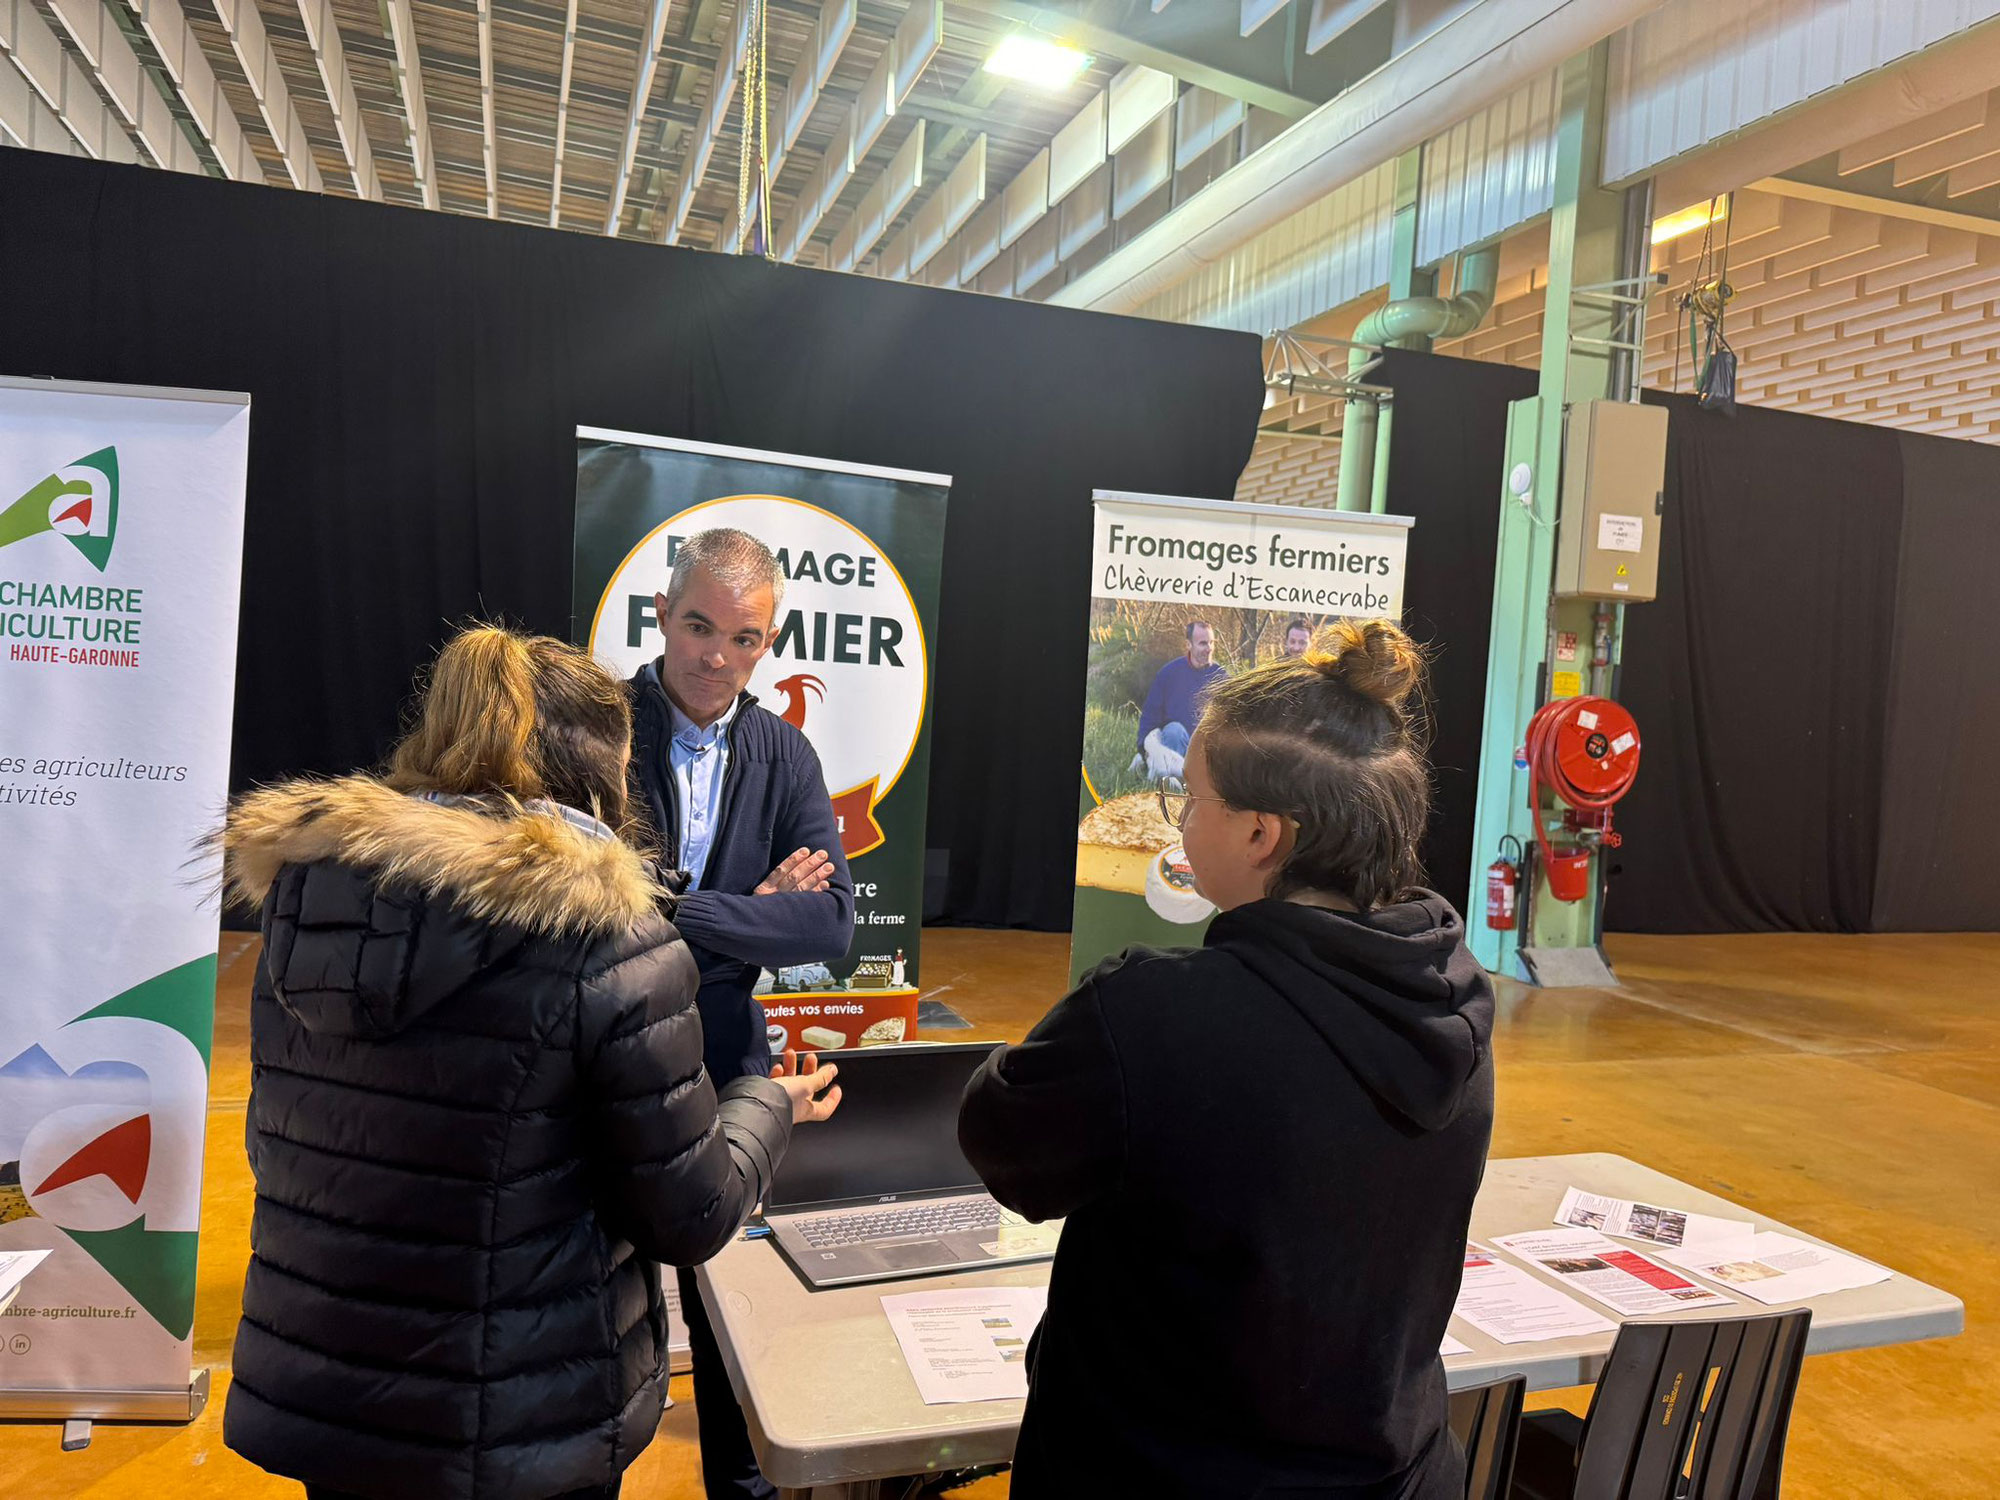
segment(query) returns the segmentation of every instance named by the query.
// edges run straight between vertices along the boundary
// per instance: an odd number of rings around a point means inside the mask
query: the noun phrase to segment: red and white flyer
[[[1615,1243],[1595,1231],[1572,1229],[1524,1233],[1494,1238],[1494,1243],[1555,1277],[1562,1286],[1610,1308],[1626,1317],[1648,1316],[1690,1309],[1727,1307],[1732,1300],[1701,1285],[1668,1265]]]
[[[1468,1241],[1465,1252],[1461,1284],[1453,1314],[1497,1342],[1504,1344],[1542,1341],[1612,1332],[1614,1325],[1594,1311],[1498,1257],[1485,1247]]]

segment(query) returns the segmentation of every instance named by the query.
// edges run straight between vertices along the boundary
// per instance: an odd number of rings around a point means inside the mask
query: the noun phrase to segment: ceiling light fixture
[[[1705,203],[1700,203],[1655,220],[1652,226],[1651,243],[1657,245],[1704,229],[1711,224],[1721,223],[1728,218],[1729,198],[1725,195]]]
[[[1092,62],[1090,55],[1075,47],[1018,32],[1003,39],[983,64],[986,72],[1048,88],[1062,87],[1074,81]]]

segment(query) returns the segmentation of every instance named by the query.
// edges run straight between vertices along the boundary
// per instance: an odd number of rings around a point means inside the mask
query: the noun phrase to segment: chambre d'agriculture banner
[[[1163,816],[1156,788],[1160,775],[1177,775],[1204,695],[1216,683],[1262,662],[1301,652],[1320,627],[1338,616],[1400,617],[1410,518],[1099,491],[1095,508],[1084,740],[1070,982],[1129,945],[1198,946],[1214,909],[1196,890],[1175,828]]]
[[[191,1417],[204,1399],[205,1382],[192,1383],[192,1321],[219,920],[210,885],[190,864],[197,839],[220,819],[228,784],[249,412],[246,396],[0,380],[0,851],[0,1253],[49,1250],[0,1321],[0,1416],[53,1418],[73,1415]]]
[[[767,972],[758,982],[773,1047],[840,1047],[913,1039],[916,1022],[928,780],[930,675],[949,478],[589,428],[579,428],[573,628],[593,653],[627,677],[662,651],[653,599],[665,591],[680,542],[702,530],[732,526],[770,545],[788,576],[774,643],[749,684],[761,705],[805,732],[821,760],[855,886],[855,941],[844,959]]]

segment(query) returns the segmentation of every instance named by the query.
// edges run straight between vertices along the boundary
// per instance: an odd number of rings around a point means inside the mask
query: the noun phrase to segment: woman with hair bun
[[[830,1068],[731,1082],[717,1095],[704,1071],[696,964],[672,923],[667,890],[624,834],[631,716],[623,683],[585,653],[552,639],[477,626],[444,646],[385,774],[287,782],[239,798],[219,838],[231,894],[263,910],[263,945],[252,994],[247,1146],[256,1184],[252,1242],[224,1425],[225,1442],[256,1465],[303,1482],[310,1500],[608,1500],[660,1424],[667,1378],[667,1329],[658,1262],[693,1266],[721,1250],[760,1199],[797,1123],[825,1117],[839,1103]]]
[[[1260,666],[1213,689],[1186,755],[1186,785],[1162,786],[1163,811],[1179,828],[1198,889],[1219,908],[1200,949],[1132,949],[1096,969],[1016,1046],[1000,1050],[967,1089],[960,1143],[997,1199],[1034,1220],[1066,1217],[1043,1322],[1029,1351],[1030,1394],[1015,1458],[1016,1499],[1120,1493],[1198,1497],[1314,1496],[1353,1500],[1458,1500],[1464,1460],[1449,1430],[1440,1346],[1456,1295],[1467,1228],[1491,1130],[1491,990],[1449,902],[1419,886],[1418,848],[1430,811],[1419,648],[1392,622],[1337,623],[1305,655]]]

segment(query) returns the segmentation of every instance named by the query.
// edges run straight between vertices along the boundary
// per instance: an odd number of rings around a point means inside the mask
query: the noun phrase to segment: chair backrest
[[[1811,1311],[1803,1310],[1737,1319],[1623,1325],[1596,1387],[1578,1456],[1575,1495],[1600,1500],[1776,1500],[1785,1440],[1806,1343]]]
[[[1464,1450],[1466,1461],[1465,1500],[1506,1500],[1512,1486],[1521,1415],[1526,1393],[1526,1377],[1515,1377],[1452,1393],[1449,1399],[1449,1424]]]

